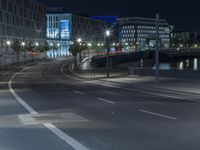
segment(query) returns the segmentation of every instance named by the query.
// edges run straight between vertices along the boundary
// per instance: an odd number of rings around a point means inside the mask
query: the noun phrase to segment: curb
[[[200,94],[196,93],[189,92],[185,91],[172,90],[164,88],[160,88],[152,86],[145,85],[141,84],[131,84],[135,87],[146,89],[151,89],[159,91],[171,92],[172,94],[172,92],[176,94],[176,93],[178,94],[182,94],[187,95],[190,96],[188,95],[200,97]],[[92,78],[88,78],[81,76],[81,74],[76,72],[70,68],[69,68],[71,73],[72,73],[77,76],[83,79],[91,80]],[[121,83],[105,80],[101,79],[92,79],[94,80],[102,81],[111,82],[118,84],[119,84]]]

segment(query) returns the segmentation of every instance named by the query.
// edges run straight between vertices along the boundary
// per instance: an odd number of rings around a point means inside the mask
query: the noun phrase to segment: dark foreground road
[[[61,59],[56,61],[38,63],[32,66],[26,67],[23,71],[3,79],[1,79],[0,88],[0,150],[200,150],[200,105],[197,97],[193,98],[192,96],[183,98],[183,96],[163,92],[147,91],[135,89],[131,90],[118,87],[113,87],[104,83],[96,81],[85,81],[76,77],[68,71],[68,66],[71,59]]]

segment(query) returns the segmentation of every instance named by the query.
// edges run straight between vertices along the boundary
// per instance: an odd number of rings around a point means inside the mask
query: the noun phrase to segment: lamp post
[[[78,45],[78,62],[77,60],[79,66],[80,64],[80,62],[82,58],[81,50],[82,52],[81,48],[82,50],[82,42],[81,44],[82,40],[83,39],[79,38],[77,39]]]
[[[54,44],[52,43],[50,43],[50,46],[52,54],[52,59],[54,56],[54,49],[53,51],[54,47],[53,49]]]
[[[61,47],[60,43],[57,43],[57,48],[56,48],[58,52],[59,49],[59,53],[57,53],[61,56],[62,55],[61,51]]]
[[[8,62],[8,66],[10,70],[10,62],[9,49],[11,45],[11,41],[9,40],[7,41],[6,42],[6,46],[7,48],[6,57],[7,55],[6,60]]]
[[[156,63],[155,76],[156,84],[159,84],[159,44],[160,46],[159,41],[159,14],[156,14],[156,51],[155,55],[156,53],[155,62]]]
[[[89,48],[89,56],[92,57],[92,51],[91,50],[92,44],[90,43],[87,44]]]
[[[26,45],[26,44],[23,40],[21,43],[21,47],[24,49]],[[22,53],[23,55],[23,59],[24,59],[23,61],[25,64],[26,60],[26,56],[24,52]]]
[[[110,46],[110,32],[108,29],[106,32],[106,41],[107,51],[107,55],[106,66],[107,74],[107,78],[111,77],[110,76],[109,70],[109,66],[110,58],[109,60]]]

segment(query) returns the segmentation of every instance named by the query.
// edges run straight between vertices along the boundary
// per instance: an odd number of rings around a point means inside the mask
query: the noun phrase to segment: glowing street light
[[[99,43],[96,45],[101,46],[101,44]]]
[[[78,43],[81,43],[83,41],[81,40],[83,39],[79,38],[77,39]]]
[[[50,43],[51,48],[53,45],[53,43]]]
[[[106,34],[107,37],[110,36],[110,30],[108,30],[107,29]]]
[[[59,44],[58,42],[57,47],[60,47],[60,43]]]
[[[10,46],[11,45],[11,41],[6,41],[6,45]]]
[[[195,44],[195,48],[199,47],[197,46],[199,45]]]
[[[91,47],[93,45],[90,43],[88,43],[88,46]]]
[[[37,43],[36,41],[35,46],[38,47],[39,45],[38,41]]]
[[[25,42],[21,42],[21,44],[23,47],[27,44]]]

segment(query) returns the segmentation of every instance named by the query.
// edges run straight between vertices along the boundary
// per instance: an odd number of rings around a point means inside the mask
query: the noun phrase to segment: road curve
[[[131,91],[99,83],[98,81],[86,81],[77,77],[68,70],[71,58],[64,58],[51,61],[41,62],[31,66],[27,67],[13,76],[9,83],[7,78],[0,86],[5,92],[0,92],[0,105],[4,109],[0,109],[0,134],[3,135],[0,141],[0,149],[29,150],[42,150],[46,149],[51,150],[114,150],[143,150],[147,149],[160,150],[186,150],[190,149],[195,150],[199,149],[200,128],[199,123],[199,105],[198,101],[187,101],[175,98],[171,95],[162,91],[162,93],[155,93],[148,91],[141,92],[136,88]],[[10,84],[6,90],[6,82]]]

